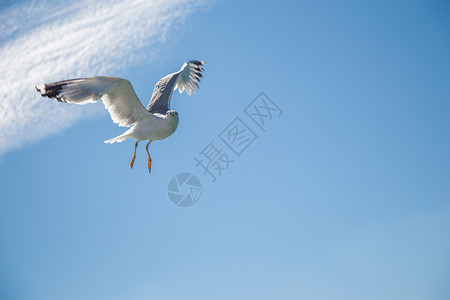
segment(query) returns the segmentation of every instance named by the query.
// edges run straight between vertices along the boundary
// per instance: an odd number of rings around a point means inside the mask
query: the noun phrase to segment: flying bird
[[[121,135],[105,141],[105,143],[112,143],[121,142],[129,138],[136,139],[133,155],[129,166],[133,168],[136,155],[136,149],[140,141],[147,140],[145,148],[148,155],[148,169],[150,173],[152,160],[148,150],[149,144],[155,140],[163,140],[174,133],[179,123],[179,117],[177,111],[169,109],[173,90],[179,89],[180,94],[185,90],[190,95],[194,93],[202,76],[204,61],[192,60],[183,64],[179,71],[168,75],[159,80],[154,89],[150,102],[146,109],[138,98],[131,84],[128,80],[115,77],[101,76],[66,80],[52,83],[37,85],[36,90],[44,97],[53,98],[60,102],[73,103],[81,105],[97,102],[101,98],[113,121],[122,127],[132,127]]]

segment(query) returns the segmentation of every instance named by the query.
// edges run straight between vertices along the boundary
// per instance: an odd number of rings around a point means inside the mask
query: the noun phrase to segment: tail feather
[[[118,142],[121,142],[128,138],[130,136],[126,133],[125,133],[121,135],[108,140],[104,141],[104,143],[110,144]]]

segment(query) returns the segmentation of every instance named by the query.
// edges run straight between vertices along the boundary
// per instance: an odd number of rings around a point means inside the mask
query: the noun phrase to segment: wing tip
[[[42,94],[46,93],[45,92],[45,84],[37,84],[39,85],[35,85],[35,87],[36,91],[41,93]]]
[[[189,64],[193,64],[199,66],[205,65],[206,63],[206,61],[204,60],[192,60],[188,61]]]
[[[201,72],[205,71],[202,66],[207,63],[203,60],[190,60],[185,63],[181,69],[181,73],[176,86],[175,87],[181,94],[185,89],[188,95],[195,94],[196,89],[198,89],[200,80],[203,76]]]
[[[57,83],[52,83],[54,84],[39,84],[35,86],[36,91],[40,93],[42,97],[53,98],[57,100],[59,102],[67,102],[61,94],[60,96],[60,91],[62,86]]]

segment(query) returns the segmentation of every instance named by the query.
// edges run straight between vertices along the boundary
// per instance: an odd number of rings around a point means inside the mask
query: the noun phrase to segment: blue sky
[[[42,1],[2,2],[0,14],[0,60],[3,66],[0,111],[0,299],[448,299],[450,271],[450,100],[450,39],[449,4],[444,1],[303,1],[259,3],[248,1],[220,1],[210,2],[180,0],[138,2],[100,1],[96,4]],[[100,104],[79,107],[42,99],[34,90],[34,84],[76,77],[111,75],[129,79],[145,106],[157,80],[178,69],[188,59],[205,59],[208,64],[198,92],[193,96],[174,94],[171,107],[180,113],[180,126],[170,138],[150,145],[153,161],[152,174],[147,172],[144,142],[139,147],[134,169],[129,168],[134,141],[106,146],[103,141],[122,133]],[[168,201],[167,186],[172,177],[186,171],[200,178],[203,188],[200,200],[192,207],[180,208]],[[195,164],[194,159],[212,140],[235,161],[213,183]],[[259,136],[238,158],[219,140],[220,133],[238,116]],[[244,109],[263,90],[284,112],[269,122],[264,133],[246,116]]]

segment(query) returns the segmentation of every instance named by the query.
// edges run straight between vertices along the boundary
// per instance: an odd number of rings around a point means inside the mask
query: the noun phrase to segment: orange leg
[[[130,164],[130,168],[133,168],[134,163],[136,155],[136,149],[138,145],[138,141],[136,141],[134,151],[134,153]]]
[[[152,160],[149,153],[148,148],[149,145],[151,141],[149,141],[145,147],[146,150],[148,155],[148,168],[150,174],[151,171],[151,164]]]

